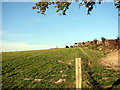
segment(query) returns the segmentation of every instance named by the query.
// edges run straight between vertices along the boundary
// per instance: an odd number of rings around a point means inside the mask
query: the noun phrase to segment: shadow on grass
[[[90,77],[93,81],[91,84],[92,84],[93,88],[97,88],[102,89],[102,87],[98,84],[100,83],[96,83],[98,82],[94,79],[95,78],[91,76],[92,74],[93,73],[89,72],[88,73]]]
[[[109,90],[113,89],[114,86],[118,86],[120,83],[120,79],[119,79],[114,83],[113,84],[110,88],[107,88],[107,90]]]

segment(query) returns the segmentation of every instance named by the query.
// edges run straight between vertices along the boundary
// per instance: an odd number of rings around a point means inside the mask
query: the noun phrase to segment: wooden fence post
[[[81,58],[77,58],[75,59],[76,65],[76,88],[80,88],[81,90],[82,79],[81,66]]]

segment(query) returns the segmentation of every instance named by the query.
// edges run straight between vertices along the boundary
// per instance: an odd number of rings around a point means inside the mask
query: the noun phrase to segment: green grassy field
[[[119,81],[119,71],[116,71],[112,69],[106,69],[106,67],[101,66],[98,62],[99,59],[103,57],[103,52],[99,52],[94,50],[87,49],[89,48],[82,47],[82,48],[88,55],[92,57],[93,58],[90,58],[86,55],[78,48],[69,48],[59,49],[39,50],[31,51],[11,52],[3,52],[2,55],[2,88],[74,88],[76,87],[75,82],[76,78],[75,77],[75,59],[76,57],[80,57],[82,60],[82,88],[107,88],[111,86],[112,88],[120,87],[120,85],[114,85],[114,84],[118,79]],[[90,67],[88,64],[88,63],[88,59],[91,63]]]

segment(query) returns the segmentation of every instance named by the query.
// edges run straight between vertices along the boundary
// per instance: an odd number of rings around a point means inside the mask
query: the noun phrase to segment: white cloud
[[[18,51],[31,50],[35,50],[48,49],[55,47],[51,45],[46,45],[32,44],[28,44],[23,42],[19,43],[21,42],[2,42],[2,50],[3,52],[12,51]]]

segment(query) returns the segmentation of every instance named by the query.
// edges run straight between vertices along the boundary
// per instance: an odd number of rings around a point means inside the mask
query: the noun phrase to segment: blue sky
[[[56,9],[52,6],[46,11],[46,15],[42,15],[37,13],[37,10],[33,10],[32,7],[36,3],[32,2],[7,2],[3,2],[2,5],[2,37],[3,51],[11,51],[24,50],[43,49],[51,48],[56,47],[57,44],[59,48],[60,47],[64,47],[64,45],[72,45],[76,42],[84,42],[96,39],[100,40],[102,36],[108,39],[113,39],[117,37],[118,35],[118,10],[115,8],[114,3],[110,2],[105,2],[101,4],[97,4],[93,11],[92,11],[90,16],[87,15],[87,10],[84,6],[79,8],[78,3],[73,3],[71,4],[66,16],[59,16],[59,13],[56,13]]]

